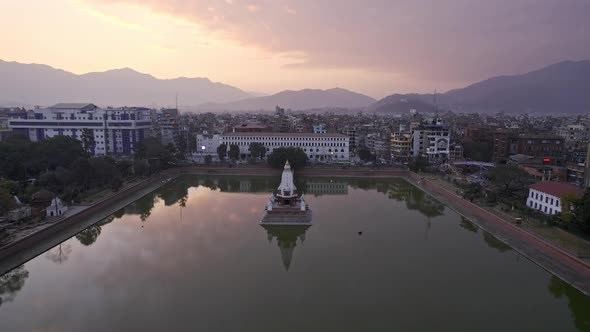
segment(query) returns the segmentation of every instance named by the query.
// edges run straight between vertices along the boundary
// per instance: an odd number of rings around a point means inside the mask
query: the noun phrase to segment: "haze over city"
[[[590,59],[590,45],[588,41],[590,2],[585,0],[527,0],[467,1],[463,0],[427,1],[374,0],[370,1],[304,1],[220,0],[216,1],[116,0],[28,0],[16,1],[2,0],[0,17],[0,60],[45,64],[79,74],[128,67],[159,78],[202,77],[232,85],[246,91],[268,94],[290,89],[343,87],[378,98],[394,93],[446,91],[494,76],[524,73],[560,61]]]
[[[590,0],[0,0],[0,331],[118,332],[137,331],[276,332],[441,331],[590,332]]]

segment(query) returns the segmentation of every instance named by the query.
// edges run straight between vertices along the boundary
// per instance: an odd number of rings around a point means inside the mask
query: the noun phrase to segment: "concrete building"
[[[149,109],[129,107],[100,109],[95,104],[73,103],[61,103],[45,109],[37,109],[33,111],[12,113],[8,123],[14,134],[22,135],[34,142],[57,136],[68,136],[82,141],[83,134],[88,133],[94,137],[94,146],[90,149],[94,155],[117,154],[127,155],[133,154],[139,142],[143,141],[152,124],[149,115]]]
[[[547,182],[541,182],[534,184],[529,187],[529,194],[527,200],[527,205],[528,207],[539,211],[546,214],[556,214],[562,212],[562,200],[564,196],[570,194],[580,198],[584,193],[583,189],[570,183],[546,181]]]
[[[160,135],[161,143],[164,145],[172,144],[176,146],[178,144],[180,136],[179,115],[178,109],[161,109],[157,114],[157,124],[160,129]]]
[[[205,158],[204,157],[208,155],[214,158],[218,158],[217,152],[217,148],[221,143],[221,135],[217,134],[208,134],[204,133],[196,135],[196,145],[197,149],[196,156]]]
[[[398,161],[407,161],[411,155],[412,145],[412,135],[408,133],[392,133],[391,136],[391,155],[393,160]]]
[[[448,160],[450,151],[450,133],[448,127],[438,123],[436,124],[423,124],[414,129],[412,133],[412,155],[415,157],[421,156],[426,157],[430,160]]]
[[[240,149],[240,155],[241,159],[247,159],[251,157],[249,149],[250,143],[256,142],[261,143],[267,148],[267,154],[271,153],[275,148],[284,147],[299,147],[305,152],[311,162],[347,162],[350,160],[349,151],[349,140],[348,136],[341,134],[286,133],[281,133],[271,132],[269,133],[226,133],[221,136],[221,144],[226,144],[229,150],[230,145],[238,145]]]

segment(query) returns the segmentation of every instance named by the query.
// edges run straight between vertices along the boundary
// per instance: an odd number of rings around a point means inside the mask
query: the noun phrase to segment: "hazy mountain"
[[[437,103],[441,108],[461,112],[491,112],[524,113],[577,113],[590,112],[590,60],[584,61],[567,61],[548,66],[522,75],[502,76],[492,78],[476,83],[464,88],[452,90],[446,93],[437,95]],[[402,112],[406,110],[400,106],[400,99],[410,100],[418,103],[415,108],[419,111],[428,112],[432,107],[434,96],[430,94],[414,94],[402,95],[396,94],[384,98],[368,107],[366,110],[380,112]],[[425,103],[430,105],[424,105],[419,103]]]
[[[227,110],[231,111],[240,110],[272,110],[278,105],[284,108],[289,108],[295,110],[301,110],[325,108],[360,108],[365,107],[376,101],[375,99],[365,95],[339,88],[325,90],[313,89],[307,89],[296,91],[286,90],[273,95],[260,97],[250,98],[228,103],[211,103],[200,105],[199,108],[203,110]]]
[[[179,105],[196,105],[206,102],[228,102],[248,98],[249,94],[237,88],[225,84],[212,82],[206,78],[192,78],[158,79],[150,75],[140,73],[128,68],[78,75],[44,65],[34,64],[23,64],[15,62],[7,62],[0,60],[0,104],[18,104],[51,105],[60,102],[90,102],[103,106],[109,105],[114,106],[130,105],[151,106],[171,106],[175,104],[175,95],[178,94]]]

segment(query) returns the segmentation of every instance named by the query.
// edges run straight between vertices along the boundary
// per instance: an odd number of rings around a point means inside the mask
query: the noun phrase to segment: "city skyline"
[[[45,64],[79,74],[128,67],[159,78],[204,77],[241,88],[246,91],[270,94],[289,89],[342,87],[378,98],[394,93],[445,91],[467,85],[493,76],[519,74],[556,62],[590,58],[590,46],[583,38],[590,25],[585,18],[590,11],[590,3],[582,0],[498,1],[491,3],[480,1],[371,1],[366,3],[323,1],[319,3],[308,1],[196,1],[68,0],[47,2],[28,0],[24,1],[3,1],[0,28],[11,33],[3,35],[0,50],[0,58],[7,61]]]

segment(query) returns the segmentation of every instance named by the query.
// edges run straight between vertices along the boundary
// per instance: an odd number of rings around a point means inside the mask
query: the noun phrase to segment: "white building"
[[[249,149],[250,144],[256,142],[261,143],[267,148],[267,154],[271,153],[275,148],[286,147],[297,147],[302,149],[307,155],[310,161],[315,162],[348,162],[350,158],[349,155],[349,139],[347,135],[332,133],[323,134],[305,133],[280,133],[276,132],[268,133],[255,132],[253,133],[226,133],[221,136],[221,144],[226,144],[229,152],[229,145],[238,145],[240,149],[240,159],[246,159],[251,157]]]
[[[426,157],[430,160],[434,160],[438,159],[445,160],[449,158],[450,148],[450,133],[449,128],[441,124],[434,124],[430,125],[421,125],[412,130],[412,153],[413,157],[422,156]]]
[[[54,197],[56,198],[53,198],[50,205],[46,209],[46,213],[48,217],[61,216],[68,210],[68,207],[62,203],[62,202],[58,197]]]
[[[566,194],[571,194],[577,197],[581,197],[584,193],[582,188],[569,183],[561,182],[546,181],[534,184],[529,187],[529,194],[527,200],[527,206],[532,209],[538,210],[543,213],[548,214],[556,214],[562,212],[562,199]]]
[[[81,141],[85,132],[89,132],[94,138],[94,146],[91,151],[94,155],[115,154],[121,154],[126,155],[133,154],[138,143],[144,139],[152,125],[149,114],[149,108],[112,108],[102,109],[93,104],[75,103],[61,103],[45,109],[37,109],[29,112],[13,113],[9,121],[9,126],[15,134],[20,134],[35,142],[57,136],[69,136]]]
[[[204,133],[196,135],[196,145],[197,149],[196,156],[199,157],[203,157],[208,156],[217,157],[217,149],[221,144],[221,135],[217,134],[212,135]]]

